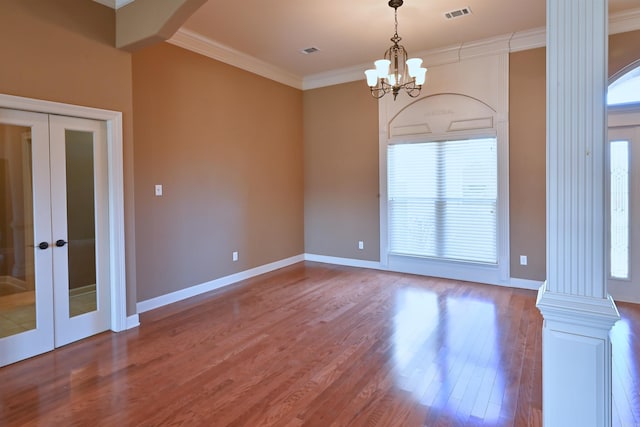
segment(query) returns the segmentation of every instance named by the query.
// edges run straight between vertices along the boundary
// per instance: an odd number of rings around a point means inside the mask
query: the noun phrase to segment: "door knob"
[[[48,248],[49,247],[49,243],[47,242],[42,242],[38,244],[38,248],[42,250],[44,250]]]
[[[55,242],[56,247],[63,247],[66,243],[67,245],[67,242],[61,239],[60,239]]]

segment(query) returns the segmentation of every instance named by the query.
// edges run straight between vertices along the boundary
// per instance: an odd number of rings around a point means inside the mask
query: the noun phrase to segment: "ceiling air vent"
[[[463,8],[447,12],[444,14],[447,19],[453,19],[457,18],[471,14],[471,10],[470,7],[465,7]]]
[[[311,54],[319,51],[319,49],[315,47],[309,47],[301,50],[301,53],[306,54]]]

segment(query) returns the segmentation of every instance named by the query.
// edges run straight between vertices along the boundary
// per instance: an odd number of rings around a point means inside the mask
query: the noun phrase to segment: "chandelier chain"
[[[398,34],[398,20],[397,16],[398,16],[397,8],[398,7],[394,8],[395,14],[395,31],[393,36],[390,40],[397,46],[398,44],[402,39]]]

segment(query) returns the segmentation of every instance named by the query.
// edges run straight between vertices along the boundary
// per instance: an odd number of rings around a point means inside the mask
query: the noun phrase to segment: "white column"
[[[619,317],[616,306],[606,291],[604,207],[604,165],[606,142],[606,112],[605,97],[607,82],[608,0],[547,0],[547,280],[539,291],[537,305],[544,317],[543,334],[543,420],[545,426],[611,426],[611,346],[608,332]]]

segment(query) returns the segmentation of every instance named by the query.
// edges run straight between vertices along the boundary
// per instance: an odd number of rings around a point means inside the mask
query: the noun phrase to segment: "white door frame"
[[[635,303],[640,303],[640,290],[636,288],[630,288],[633,282],[638,283],[637,271],[634,271],[635,261],[639,248],[634,243],[631,230],[629,230],[630,246],[630,257],[629,261],[630,273],[630,278],[617,280],[610,277],[610,271],[609,262],[606,263],[608,271],[607,274],[607,280],[609,293],[613,296],[616,301],[623,301]],[[608,110],[608,131],[619,129],[628,129],[632,132],[636,132],[640,125],[640,105],[634,104],[635,105],[617,106],[611,106]],[[630,203],[631,214],[629,219],[631,225],[636,219],[633,215],[639,214]],[[630,165],[632,176],[639,172],[633,169],[633,154],[630,154]],[[609,254],[609,243],[607,243],[607,254]],[[609,212],[606,217],[609,222]],[[607,229],[611,225],[607,222]],[[608,136],[607,143],[611,140]],[[609,236],[607,236],[607,242],[609,242]]]
[[[123,162],[122,113],[114,111],[27,98],[9,95],[0,94],[0,108],[4,108],[106,121],[107,130],[109,204],[110,272],[111,318],[111,330],[115,332],[127,330],[125,251],[124,228],[124,195]]]

